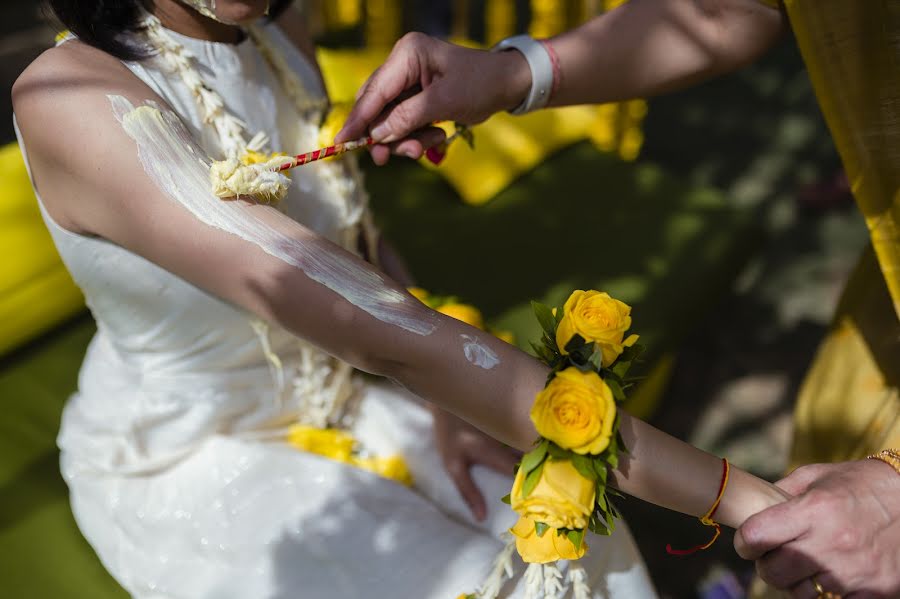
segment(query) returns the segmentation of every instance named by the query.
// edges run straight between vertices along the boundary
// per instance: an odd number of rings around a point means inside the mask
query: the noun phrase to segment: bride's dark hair
[[[138,60],[150,56],[150,51],[131,39],[128,34],[141,30],[140,19],[142,11],[141,0],[47,0],[47,4],[55,17],[83,42],[102,50],[123,60]],[[276,18],[293,0],[272,0],[270,11],[270,18]]]

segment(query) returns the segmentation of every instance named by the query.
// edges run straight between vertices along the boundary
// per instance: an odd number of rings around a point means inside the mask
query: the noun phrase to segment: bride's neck
[[[222,23],[207,17],[177,0],[153,0],[149,7],[150,12],[157,17],[166,28],[189,37],[210,41],[236,44],[242,40],[244,36],[242,29],[238,26]]]

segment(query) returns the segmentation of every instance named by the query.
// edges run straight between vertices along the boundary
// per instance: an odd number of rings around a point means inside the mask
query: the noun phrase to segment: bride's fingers
[[[445,463],[446,469],[461,495],[463,499],[469,507],[475,519],[479,521],[485,520],[486,512],[486,506],[484,497],[471,476],[471,468],[469,463],[462,459],[455,459]]]
[[[516,465],[521,457],[514,451],[491,440],[490,444],[485,444],[477,453],[477,457],[472,458],[474,462],[485,466],[501,474],[508,476],[512,474]]]

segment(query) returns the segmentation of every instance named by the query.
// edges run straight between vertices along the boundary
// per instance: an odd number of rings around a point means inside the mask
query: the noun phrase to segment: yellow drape
[[[900,320],[900,110],[900,56],[896,48],[896,36],[900,28],[900,3],[893,0],[783,0],[783,6],[789,18],[818,99],[840,155],[857,202],[869,227],[873,250],[865,254],[847,286],[830,333],[822,345],[798,397],[793,464],[858,458],[876,449],[900,444]]]
[[[855,198],[866,219],[877,258],[892,298],[895,312],[900,317],[900,178],[900,55],[897,50],[897,36],[900,29],[900,4],[894,0],[784,0],[784,6],[789,17],[820,104],[849,178]]]
[[[900,59],[895,40],[900,28],[900,1],[886,0],[760,0],[767,4],[781,6],[788,15],[822,111],[842,160],[857,203],[866,220],[872,241],[848,282],[829,333],[821,345],[799,393],[795,414],[795,434],[790,466],[857,459],[884,447],[900,447],[900,250]],[[756,598],[781,596],[757,580],[751,595]]]

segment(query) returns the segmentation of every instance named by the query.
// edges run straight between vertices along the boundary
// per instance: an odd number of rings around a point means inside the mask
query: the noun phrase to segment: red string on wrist
[[[553,81],[550,92],[550,96],[547,102],[551,101],[556,94],[561,83],[562,75],[559,58],[553,46],[549,40],[542,40],[539,42],[543,45],[547,52],[551,62],[553,71]]]
[[[726,458],[722,458],[723,470],[718,492],[715,501],[705,515],[698,519],[704,526],[711,526],[715,528],[713,536],[707,543],[686,549],[673,549],[670,543],[666,545],[666,550],[668,554],[676,556],[686,556],[707,549],[713,545],[719,537],[721,533],[721,527],[713,518],[720,504],[729,480],[730,466]]]

